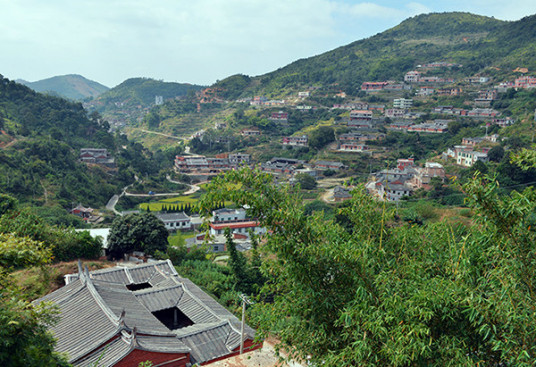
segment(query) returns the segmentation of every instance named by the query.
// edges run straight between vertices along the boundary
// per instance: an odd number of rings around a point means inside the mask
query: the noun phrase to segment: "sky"
[[[313,56],[384,31],[415,15],[433,12],[462,11],[494,17],[503,20],[517,20],[536,13],[536,0],[511,0],[506,3],[502,0],[397,1],[393,0],[363,2],[357,0],[192,0],[0,0],[0,74],[8,78],[35,81],[58,75],[78,74],[112,88],[130,77],[148,77],[160,80],[208,85],[237,73],[253,76],[273,71],[298,59]]]

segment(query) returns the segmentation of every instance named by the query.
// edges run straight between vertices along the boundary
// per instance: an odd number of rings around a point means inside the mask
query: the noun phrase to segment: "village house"
[[[298,97],[302,98],[306,98],[310,96],[310,92],[308,91],[301,91],[303,92],[298,92]]]
[[[112,168],[115,167],[115,159],[108,153],[107,149],[97,148],[81,148],[79,157],[81,162],[87,163],[91,163],[101,165]]]
[[[436,90],[436,94],[441,95],[457,96],[462,94],[463,90],[460,88],[441,88]]]
[[[268,119],[268,120],[278,124],[285,125],[289,124],[288,123],[288,113],[283,111],[279,111],[277,112],[273,112]]]
[[[407,112],[405,109],[395,108],[391,108],[393,109],[386,109],[385,112],[385,116],[389,118],[402,118],[406,116]]]
[[[406,73],[404,77],[404,81],[407,83],[417,83],[419,82],[421,73],[417,71],[410,71]]]
[[[393,102],[393,107],[396,109],[408,109],[412,107],[413,103],[413,99],[400,98],[396,98]]]
[[[369,110],[352,110],[349,115],[349,119],[347,123],[348,127],[359,128],[368,128],[372,127],[372,119],[373,113]]]
[[[417,96],[429,96],[434,94],[435,90],[434,88],[430,87],[421,87],[416,93]]]
[[[333,190],[333,198],[335,202],[339,202],[351,199],[353,197],[350,193],[351,189],[350,188],[344,187],[337,185]]]
[[[346,142],[347,141],[364,141],[368,140],[369,136],[365,134],[359,132],[351,131],[352,132],[344,133],[338,136],[338,140]]]
[[[261,171],[274,174],[293,175],[296,168],[297,167],[305,163],[304,161],[295,159],[274,157],[270,161],[262,163],[260,167]]]
[[[467,115],[470,117],[477,117],[492,118],[500,115],[500,112],[497,111],[493,109],[487,108],[474,108],[473,110],[469,111]]]
[[[407,169],[408,168],[414,168],[415,166],[414,158],[410,158],[406,159],[398,159],[397,162],[397,168],[402,171]]]
[[[184,231],[188,231],[192,229],[191,218],[183,212],[177,213],[155,213],[156,217],[163,222],[166,228],[169,232]]]
[[[441,164],[433,162],[426,162],[424,167],[420,167],[416,168],[416,173],[411,181],[414,185],[416,189],[422,188],[426,189],[430,189],[431,178],[438,177],[444,180],[446,176],[444,167]]]
[[[79,204],[69,212],[72,214],[81,218],[85,221],[89,221],[90,219],[93,215],[94,209],[88,207],[88,208],[85,207],[80,204]]]
[[[387,130],[407,131],[410,126],[414,125],[414,122],[405,120],[398,120],[400,121],[396,121],[387,126]]]
[[[361,152],[368,151],[369,147],[362,143],[350,141],[348,142],[344,142],[340,143],[338,150],[340,151],[347,152]]]
[[[509,126],[515,123],[515,120],[510,117],[502,117],[500,118],[493,118],[491,121],[491,123],[497,125],[501,127],[504,127]]]
[[[256,106],[260,106],[265,104],[267,102],[267,98],[263,96],[254,96],[253,100],[250,101],[250,105]]]
[[[214,236],[224,234],[225,228],[230,228],[231,232],[249,237],[250,231],[258,235],[266,234],[266,229],[260,226],[260,223],[255,219],[247,217],[245,209],[230,209],[225,208],[213,211],[213,217],[209,224],[210,228],[209,233]]]
[[[315,168],[319,169],[326,170],[328,169],[338,171],[336,170],[346,169],[347,167],[341,162],[330,161],[326,161],[320,160],[315,163]]]
[[[456,164],[466,167],[471,167],[476,161],[480,161],[485,163],[489,161],[487,153],[479,152],[471,150],[461,150],[456,152],[457,154],[456,158],[457,160]]]
[[[189,280],[180,276],[171,262],[167,260],[132,266],[118,266],[90,272],[79,263],[78,273],[65,276],[65,286],[35,301],[34,305],[49,302],[58,309],[58,322],[48,328],[57,340],[55,351],[66,355],[69,363],[76,367],[102,366],[131,367],[149,360],[156,366],[184,367],[196,364],[202,365],[238,354],[241,346],[241,321]],[[255,330],[244,324],[244,350],[248,351],[260,348],[262,344],[254,344]]]
[[[251,158],[250,154],[242,153],[232,153],[228,154],[229,164],[235,166],[246,165],[250,163],[251,162]]]
[[[299,136],[283,137],[282,143],[283,145],[296,146],[300,146],[304,147],[308,146],[308,139],[307,135],[303,135]]]
[[[435,122],[431,122],[413,125],[409,127],[407,131],[414,132],[438,133],[444,133],[448,131],[448,124],[443,123],[434,121]]]
[[[390,182],[384,181],[376,181],[374,182],[369,182],[366,187],[369,193],[381,200],[394,201],[399,201],[403,197],[412,195],[413,190],[411,186],[407,185],[400,181],[394,181]]]
[[[246,128],[242,130],[241,133],[242,136],[257,136],[261,135],[261,131],[259,129],[255,128]]]
[[[481,143],[485,140],[483,137],[474,137],[476,138],[469,137],[465,137],[463,138],[462,139],[462,144],[465,145],[473,147]]]
[[[536,87],[536,77],[530,76],[521,76],[523,77],[516,78],[514,83],[514,87],[517,88],[525,89],[534,88]]]
[[[465,78],[465,81],[470,84],[484,84],[489,82],[490,80],[490,78],[489,77],[481,76],[473,76],[475,77],[471,77]]]
[[[368,109],[371,111],[377,111],[379,113],[383,113],[384,109],[385,109],[385,105],[381,104],[370,104]]]
[[[361,90],[367,92],[377,91],[382,90],[390,83],[386,82],[363,82],[361,86]]]

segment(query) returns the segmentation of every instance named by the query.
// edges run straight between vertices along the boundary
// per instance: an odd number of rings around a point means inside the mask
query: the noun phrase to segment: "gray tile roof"
[[[138,349],[166,353],[189,353],[192,362],[203,363],[229,354],[240,345],[240,320],[188,279],[179,277],[170,261],[162,261],[131,267],[119,267],[104,269],[92,272],[84,271],[79,267],[79,273],[66,277],[67,285],[52,293],[36,301],[36,303],[47,301],[57,305],[60,312],[60,321],[50,329],[58,340],[56,350],[67,354],[71,363],[77,366],[89,366],[99,359],[99,366],[111,366],[133,350]],[[153,313],[158,311],[170,309],[176,307],[194,324],[170,331]],[[149,283],[152,287],[134,291],[128,290],[127,285]],[[245,325],[245,338],[252,340],[256,331]]]

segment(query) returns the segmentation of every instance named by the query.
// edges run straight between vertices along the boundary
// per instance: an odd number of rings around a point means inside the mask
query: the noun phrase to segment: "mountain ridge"
[[[536,70],[536,49],[534,45],[536,38],[536,15],[527,16],[517,21],[504,21],[489,17],[462,12],[421,14],[407,19],[398,25],[378,34],[353,42],[318,55],[300,59],[268,73],[251,77],[246,86],[240,93],[235,92],[230,94],[243,96],[262,93],[274,96],[282,95],[278,91],[288,88],[298,89],[302,87],[317,85],[338,85],[340,89],[351,95],[355,95],[363,82],[393,79],[402,79],[404,73],[421,63],[443,60],[464,64],[464,71],[467,75],[485,71],[488,67],[497,67],[507,73],[506,69],[512,70],[521,63],[530,70]],[[225,90],[225,85],[238,76],[234,75],[215,83],[213,87]]]
[[[25,85],[37,92],[50,94],[77,101],[95,97],[110,89],[109,88],[95,81],[90,80],[78,74],[67,74],[65,75],[55,76],[37,81],[31,82],[21,79],[17,79],[16,82]]]

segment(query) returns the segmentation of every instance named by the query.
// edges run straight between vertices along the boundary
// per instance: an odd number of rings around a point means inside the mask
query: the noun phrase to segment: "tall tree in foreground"
[[[317,214],[308,217],[304,213],[300,196],[289,187],[275,188],[270,176],[244,168],[214,179],[201,205],[207,213],[215,202],[231,200],[240,205],[248,205],[249,216],[256,217],[272,232],[263,247],[271,256],[264,256],[263,271],[268,280],[264,290],[273,302],[255,304],[255,312],[261,333],[276,333],[293,357],[308,358],[315,364],[326,366],[498,366],[506,365],[527,366],[536,364],[536,331],[534,277],[536,273],[534,217],[536,194],[532,189],[500,198],[494,180],[477,178],[464,188],[478,217],[477,223],[472,227],[454,226],[444,223],[413,226],[396,222],[393,213],[387,205],[374,202],[362,188],[355,189],[351,203],[337,217],[353,224],[344,227]]]
[[[113,221],[108,239],[108,249],[111,257],[120,258],[126,253],[134,251],[142,251],[152,256],[157,250],[165,252],[168,244],[167,239],[168,233],[163,222],[158,219],[155,215],[151,213],[144,212],[125,215],[116,217]]]

